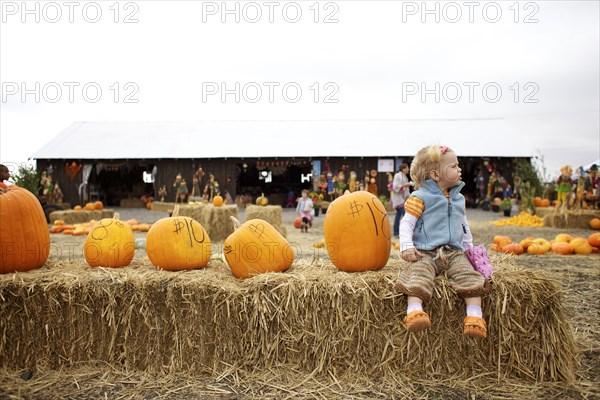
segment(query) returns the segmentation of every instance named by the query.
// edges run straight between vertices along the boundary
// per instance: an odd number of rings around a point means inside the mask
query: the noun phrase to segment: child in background
[[[465,213],[465,200],[460,191],[465,184],[461,181],[461,173],[456,154],[446,146],[428,146],[418,151],[411,165],[411,177],[419,189],[413,192],[405,204],[406,213],[400,223],[400,240],[403,259],[412,263],[400,272],[396,289],[408,296],[408,304],[407,315],[404,321],[409,332],[417,332],[430,328],[430,320],[428,314],[423,311],[423,304],[431,299],[436,275],[445,273],[457,294],[465,300],[467,308],[463,331],[465,335],[480,338],[487,337],[487,327],[482,315],[481,296],[484,292],[484,277],[474,269],[463,251],[472,247],[472,239]]]
[[[308,228],[312,226],[312,212],[314,205],[312,201],[308,196],[309,192],[306,189],[301,192],[302,196],[299,200],[296,210],[301,218],[301,232],[308,232]]]

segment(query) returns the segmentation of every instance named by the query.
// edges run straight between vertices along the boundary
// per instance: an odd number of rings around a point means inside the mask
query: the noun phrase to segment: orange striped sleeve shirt
[[[410,196],[408,200],[405,203],[405,211],[418,219],[422,215],[424,208],[424,203],[422,200],[415,196]]]

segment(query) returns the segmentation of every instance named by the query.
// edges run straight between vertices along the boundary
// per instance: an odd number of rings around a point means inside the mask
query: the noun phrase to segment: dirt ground
[[[358,399],[415,398],[431,399],[552,398],[585,399],[600,398],[600,254],[586,256],[574,255],[567,256],[549,255],[540,256],[522,255],[517,259],[522,266],[546,271],[557,279],[563,287],[565,309],[581,352],[576,384],[572,386],[526,382],[504,383],[496,387],[475,382],[463,383],[451,382],[401,382],[408,387],[403,395],[398,396],[398,389],[374,382],[363,384],[358,390],[355,382],[342,382],[335,379],[324,383],[308,376],[303,385],[291,388],[271,379],[256,381],[235,375],[224,377],[196,377],[142,378],[141,374],[119,372],[107,367],[90,371],[78,380],[65,382],[58,371],[37,371],[35,378],[40,380],[39,390],[25,389],[18,392],[2,390],[3,381],[13,387],[21,378],[0,373],[0,398],[22,398],[41,399],[64,398],[114,398],[155,399],[162,398],[177,399],[200,398],[236,399],[255,398],[354,398]],[[515,241],[530,236],[552,239],[559,233],[567,232],[573,236],[588,237],[593,231],[586,229],[570,229],[510,227],[495,227],[489,222],[502,218],[501,214],[469,209],[468,217],[475,243],[490,244],[494,235],[508,235]],[[309,260],[315,257],[327,257],[325,249],[315,249],[312,245],[323,238],[324,215],[317,216],[308,234],[292,227],[296,215],[294,209],[284,209],[283,218],[288,230],[288,240],[300,250],[296,256]],[[76,238],[63,235],[50,235],[53,245],[50,257],[69,258],[83,258],[83,237]],[[119,209],[122,219],[136,218],[139,222],[152,222],[166,215],[144,210]],[[136,257],[146,256],[142,247],[136,250]],[[135,232],[136,239],[144,239],[146,234]],[[391,258],[399,257],[398,251],[392,251]],[[244,221],[245,217],[242,210],[239,220]],[[394,215],[390,213],[390,224]]]

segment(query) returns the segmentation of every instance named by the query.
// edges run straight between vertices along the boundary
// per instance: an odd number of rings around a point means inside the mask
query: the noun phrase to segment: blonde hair
[[[417,189],[421,183],[430,178],[430,173],[432,170],[439,169],[439,164],[442,154],[455,151],[447,147],[436,145],[431,145],[423,148],[418,151],[411,164],[410,172],[411,178],[415,183]]]

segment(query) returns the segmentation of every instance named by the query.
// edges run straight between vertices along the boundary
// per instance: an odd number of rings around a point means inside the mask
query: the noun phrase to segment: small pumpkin
[[[526,237],[525,239],[521,240],[519,244],[523,247],[525,251],[526,251],[529,246],[533,243],[533,237]]]
[[[261,196],[257,197],[256,201],[256,205],[260,206],[264,206],[268,205],[269,202],[267,197],[264,196],[264,193],[262,193]]]
[[[591,254],[593,250],[593,248],[586,240],[585,242],[581,242],[574,245],[573,246],[574,250],[576,254],[585,255]]]
[[[558,241],[553,244],[552,245],[551,250],[557,254],[566,255],[572,254],[574,250],[572,245],[570,243],[566,242],[560,242]]]
[[[50,236],[44,212],[37,198],[27,190],[12,184],[4,191],[0,191],[0,273],[6,273],[31,270],[37,268],[42,267],[48,258],[50,250]]]
[[[596,230],[600,230],[600,219],[598,218],[594,218],[590,220],[589,223],[590,228]]]
[[[510,237],[506,236],[497,235],[493,237],[493,242],[499,246],[501,249],[501,247],[506,245],[512,243],[512,239]]]
[[[55,220],[53,223],[54,226],[63,226],[65,225],[65,221],[63,220]]]
[[[388,215],[385,207],[376,196],[366,191],[358,191],[351,193],[347,191],[343,195],[334,200],[328,207],[324,223],[324,235],[327,246],[327,250],[332,262],[338,269],[348,272],[355,272],[381,269],[387,264],[391,250],[391,233]]]
[[[538,196],[534,197],[534,206],[538,207],[541,206],[542,200],[542,198]]]
[[[510,243],[500,247],[501,252],[518,255],[523,254],[525,250],[524,249],[519,243]]]
[[[550,205],[549,199],[548,199],[545,198],[541,200],[541,202],[540,207],[546,208],[544,207],[549,207]]]
[[[300,229],[302,225],[302,222],[301,217],[297,217],[294,221],[294,223],[293,224],[296,229]]]
[[[113,218],[106,218],[99,221],[92,227],[84,243],[84,256],[88,264],[92,267],[111,267],[115,268],[128,266],[131,262],[134,256],[135,246],[135,239],[131,227],[127,224],[119,220],[119,214],[115,213]],[[76,236],[85,234],[84,230],[80,228],[75,228],[71,234]]]
[[[146,239],[146,251],[152,264],[159,268],[167,270],[185,270],[203,268],[207,266],[211,256],[211,242],[209,236],[200,223],[189,217],[179,217],[179,206],[175,206],[172,216],[155,222],[149,230]]]
[[[273,272],[281,272],[287,270],[293,262],[295,255],[290,243],[268,222],[260,219],[253,219],[241,224],[236,218],[231,216],[234,226],[234,232],[228,236],[223,245],[225,259],[231,270],[232,274],[238,278],[245,279],[262,273]]]
[[[146,203],[146,208],[149,210],[153,209],[152,208],[152,202],[150,201]]]
[[[213,206],[217,207],[221,207],[224,203],[224,201],[223,197],[218,195],[219,196],[214,196],[213,201]]]
[[[600,233],[594,233],[588,237],[588,243],[593,247],[600,247]]]
[[[95,210],[95,206],[94,203],[89,202],[87,203],[86,203],[83,209],[88,211],[92,211]]]
[[[527,251],[530,255],[531,254],[541,255],[546,254],[548,250],[547,250],[545,246],[541,244],[536,242],[533,242],[528,246]]]
[[[104,207],[103,203],[101,202],[103,201],[97,201],[93,203],[95,211],[96,210],[102,210]]]
[[[563,234],[558,234],[555,239],[556,242],[563,242],[567,243],[574,239],[573,238],[571,235],[562,233]]]
[[[73,210],[76,211],[81,211],[82,209],[83,208],[79,205],[75,205],[77,206],[74,206]]]

